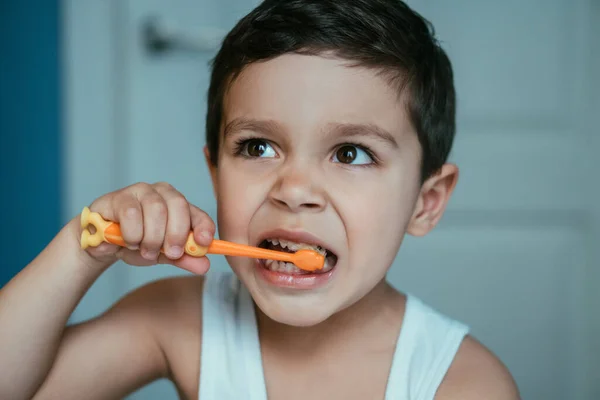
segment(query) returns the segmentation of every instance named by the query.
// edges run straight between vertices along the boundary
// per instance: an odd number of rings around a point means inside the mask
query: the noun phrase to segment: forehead
[[[410,125],[402,98],[391,84],[374,70],[364,67],[350,67],[347,61],[335,58],[292,54],[286,54],[265,62],[250,63],[231,84],[224,99],[224,124],[238,118],[247,118],[276,121],[293,131],[314,130],[332,123],[374,124],[394,134],[400,139],[412,130]]]

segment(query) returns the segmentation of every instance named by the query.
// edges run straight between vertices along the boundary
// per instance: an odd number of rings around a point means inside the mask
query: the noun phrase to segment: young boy
[[[519,399],[513,379],[499,360],[467,333],[467,328],[390,287],[385,278],[405,234],[426,235],[440,219],[459,175],[456,167],[446,162],[455,131],[455,97],[451,65],[423,19],[398,0],[267,0],[240,21],[227,37],[214,62],[208,101],[205,155],[211,171],[218,208],[219,237],[229,241],[291,251],[301,247],[318,247],[327,254],[325,269],[306,275],[290,264],[229,256],[232,274],[207,273],[210,260],[182,255],[182,247],[190,228],[199,244],[208,245],[216,233],[213,221],[168,183],[136,184],[98,198],[90,207],[106,218],[120,223],[127,248],[105,244],[84,251],[79,248],[79,215],[69,222],[43,252],[0,292],[0,399],[90,399],[119,398],[162,376],[171,379],[184,399]],[[73,309],[95,279],[118,259],[139,267],[167,263],[195,272],[196,276],[161,280],[135,290],[98,318],[75,326],[64,327]]]

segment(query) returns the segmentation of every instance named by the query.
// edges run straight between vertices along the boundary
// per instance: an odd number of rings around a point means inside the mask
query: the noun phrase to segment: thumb
[[[162,254],[158,258],[158,264],[169,264],[190,272],[194,274],[201,275],[205,274],[210,268],[210,260],[206,256],[202,257],[193,257],[187,254],[185,254],[181,257],[175,260],[169,258]]]
[[[209,246],[213,239],[214,238],[216,229],[215,224],[211,217],[206,212],[195,206],[190,204],[191,229],[193,230],[194,239],[199,246]]]

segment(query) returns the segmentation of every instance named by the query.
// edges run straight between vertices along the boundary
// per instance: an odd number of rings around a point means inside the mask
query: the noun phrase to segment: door
[[[470,325],[474,335],[498,354],[515,376],[524,399],[591,399],[600,396],[597,343],[598,323],[591,322],[599,299],[593,284],[598,281],[600,211],[593,204],[600,194],[593,177],[594,151],[600,151],[600,140],[591,116],[600,111],[600,104],[592,96],[600,87],[594,67],[599,70],[598,49],[591,37],[600,37],[598,3],[591,0],[508,0],[504,2],[417,0],[408,2],[433,23],[454,64],[459,104],[457,138],[452,158],[461,168],[460,180],[446,215],[433,233],[424,238],[406,240],[388,277],[397,288],[415,294],[436,308]],[[113,3],[108,17],[114,30],[107,54],[112,54],[111,74],[105,81],[113,83],[111,120],[115,129],[107,142],[114,152],[119,170],[104,179],[107,187],[120,187],[138,181],[168,181],[215,218],[215,204],[203,155],[208,63],[215,51],[210,44],[258,2],[249,0],[185,0],[171,1],[130,0]],[[107,305],[119,295],[151,280],[186,273],[167,266],[156,268],[114,268],[94,289]],[[162,27],[178,36],[179,49],[148,52],[146,23],[155,16]],[[176,395],[169,383],[158,382],[134,394],[132,398],[165,398]],[[74,317],[83,318],[98,310],[84,300]],[[214,269],[228,268],[223,258],[212,257]]]

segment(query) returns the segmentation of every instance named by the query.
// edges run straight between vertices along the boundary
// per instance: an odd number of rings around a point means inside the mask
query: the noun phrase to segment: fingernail
[[[158,252],[154,251],[143,251],[142,254],[143,257],[149,260],[154,260],[157,258],[158,254]]]
[[[182,255],[183,251],[183,250],[181,247],[177,246],[169,246],[167,250],[167,255],[172,258],[178,258]]]
[[[200,236],[204,239],[211,239],[211,234],[207,231],[202,231],[200,234]]]

